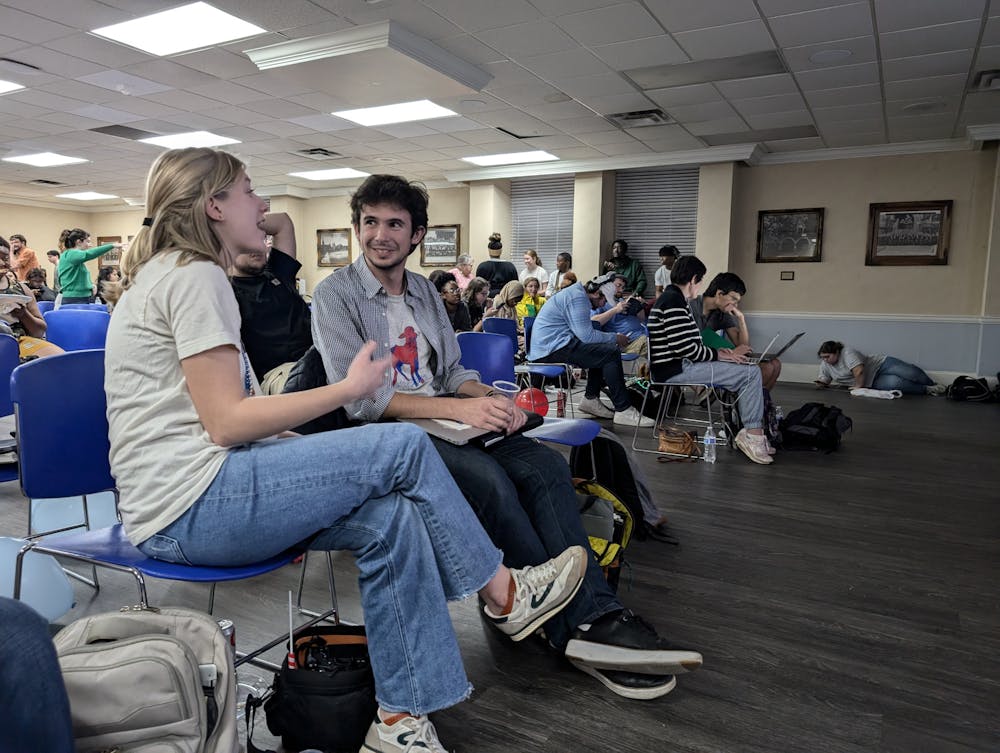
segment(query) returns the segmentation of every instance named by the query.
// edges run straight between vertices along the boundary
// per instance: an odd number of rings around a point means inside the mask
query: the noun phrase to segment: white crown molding
[[[42,199],[18,197],[0,194],[0,204],[77,212],[87,214],[111,212],[142,211],[144,206],[132,206],[121,204],[107,205],[80,205]]]
[[[975,324],[996,325],[1000,324],[1000,316],[933,315],[884,313],[844,312],[810,312],[767,311],[747,310],[745,313],[754,317],[764,317],[776,319],[831,321],[902,322],[933,324]]]
[[[971,145],[967,139],[935,140],[850,147],[844,147],[763,154],[758,163],[762,165],[784,164],[862,158],[868,158],[969,150]]]
[[[576,160],[502,166],[445,173],[445,178],[454,182],[551,175],[608,171],[648,167],[697,165],[730,162],[748,162],[756,159],[760,148],[755,144],[739,144],[694,150],[583,160]]]
[[[1000,124],[985,124],[981,125],[973,125],[967,127],[967,135],[974,149],[981,149],[985,142],[990,141],[1000,140]]]
[[[307,200],[315,198],[349,196],[360,186],[362,179],[353,179],[352,183],[348,185],[320,188],[312,188],[286,184],[280,184],[262,187],[255,189],[257,194],[263,197],[270,198],[288,197]],[[417,181],[428,190],[443,190],[463,188],[461,184],[443,181],[421,181]]]
[[[300,39],[243,51],[261,71],[361,52],[387,48],[397,51],[430,68],[476,91],[481,91],[494,77],[490,74],[410,31],[396,21],[386,21],[352,28],[324,35]]]

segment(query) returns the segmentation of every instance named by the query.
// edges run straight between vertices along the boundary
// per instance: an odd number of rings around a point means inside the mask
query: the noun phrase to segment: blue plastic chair
[[[47,326],[46,339],[66,351],[74,351],[104,348],[110,316],[106,311],[79,309],[69,309],[64,307],[43,314]]]
[[[516,353],[519,346],[517,336],[517,324],[515,320],[496,317],[483,318],[483,331],[487,333],[503,335],[509,338],[512,343],[514,353]]]
[[[17,340],[9,335],[0,335],[0,416],[8,416],[14,412],[10,391],[10,378],[13,371],[19,364],[19,348]],[[0,463],[0,483],[18,479],[17,463]],[[13,439],[9,438],[0,438],[0,447],[6,453],[13,449],[15,443]],[[9,454],[6,459],[14,459]]]
[[[116,488],[108,460],[109,445],[104,384],[104,350],[82,350],[35,360],[15,368],[11,381],[12,398],[16,409],[21,488],[28,498],[82,496]],[[301,545],[262,561],[240,567],[209,567],[178,565],[149,558],[129,542],[120,523],[110,527],[75,532],[28,541],[17,555],[13,596],[20,599],[23,558],[30,552],[49,554],[131,574],[137,583],[141,607],[149,606],[144,577],[212,584],[208,612],[213,611],[215,582],[240,580],[268,573],[286,565],[305,552]],[[332,607],[307,624],[338,615],[330,567]],[[248,661],[288,638],[285,633],[240,661]],[[52,447],[72,447],[72,452],[63,453],[58,464],[51,463]]]
[[[37,303],[40,313],[44,314],[46,312],[53,310],[54,306],[54,301],[38,301]]]
[[[461,352],[460,362],[463,367],[479,372],[481,382],[487,385],[499,380],[511,382],[515,381],[514,362],[514,350],[508,337],[504,335],[493,333],[464,332],[458,334],[457,338]]]
[[[60,306],[60,310],[95,310],[107,312],[107,305],[99,302],[93,303],[76,303],[64,304]]]

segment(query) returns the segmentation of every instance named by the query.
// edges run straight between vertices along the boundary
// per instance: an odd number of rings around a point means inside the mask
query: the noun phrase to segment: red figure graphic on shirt
[[[393,383],[395,387],[398,375],[407,378],[402,369],[405,363],[411,369],[409,378],[415,387],[421,386],[424,381],[419,374],[419,362],[417,342],[417,333],[412,326],[407,326],[399,337],[405,343],[390,348],[393,359]]]

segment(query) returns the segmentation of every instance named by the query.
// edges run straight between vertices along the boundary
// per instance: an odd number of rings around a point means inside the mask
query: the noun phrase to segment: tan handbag
[[[674,460],[691,461],[699,459],[701,454],[694,435],[671,426],[660,426],[658,434],[658,452],[674,456],[669,458],[657,458],[662,461]]]

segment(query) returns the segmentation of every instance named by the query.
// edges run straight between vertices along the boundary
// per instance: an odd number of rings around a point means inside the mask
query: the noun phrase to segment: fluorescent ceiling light
[[[460,158],[463,160],[479,166],[493,166],[558,160],[559,158],[551,154],[544,151],[530,151],[526,152],[488,155]]]
[[[382,106],[334,112],[333,115],[346,119],[364,126],[373,126],[433,119],[444,117],[457,116],[455,112],[440,106],[428,100],[415,101]]]
[[[350,168],[339,168],[337,169],[330,169],[290,173],[288,175],[316,181],[329,180],[335,180],[351,178],[367,177],[369,173],[363,172]]]
[[[200,48],[208,47],[264,33],[264,29],[215,8],[203,2],[196,2],[187,5],[121,23],[95,29],[92,33],[141,50],[154,55],[163,56]]]
[[[0,94],[9,92],[19,90],[24,88],[24,86],[16,83],[3,80],[0,80]]]
[[[119,196],[87,191],[89,192],[84,192],[61,194],[57,195],[57,198],[64,198],[84,201],[88,201],[106,199],[112,199],[119,198]]]
[[[163,147],[170,149],[192,147],[209,147],[240,143],[240,141],[205,131],[196,131],[184,133],[166,135],[140,139],[141,142]]]
[[[5,157],[2,161],[21,163],[38,167],[48,167],[82,163],[87,162],[86,159],[70,157],[50,152],[33,154],[14,157]]]

